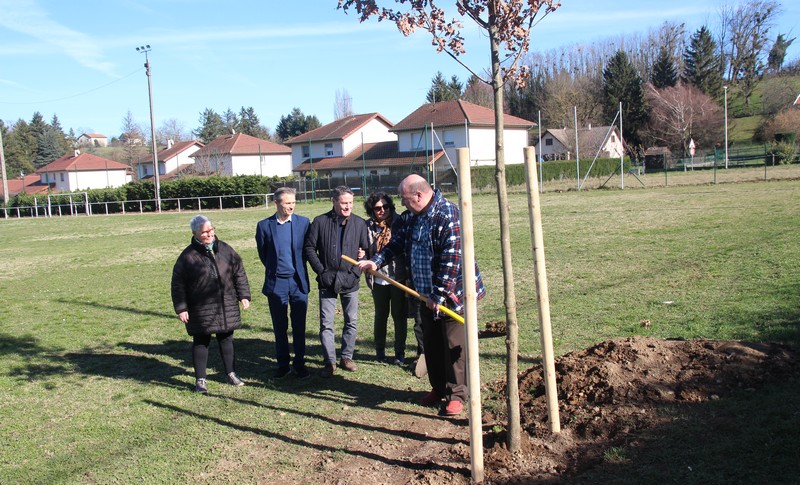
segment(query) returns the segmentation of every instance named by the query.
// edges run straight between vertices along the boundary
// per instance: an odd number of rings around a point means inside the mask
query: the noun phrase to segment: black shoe
[[[197,393],[206,394],[208,393],[206,382],[206,378],[199,378],[197,379],[196,380],[196,389],[195,389]]]
[[[305,368],[307,367],[302,367],[300,368],[295,368],[294,371],[296,375],[297,379],[301,380],[306,379],[310,377],[310,372]]]
[[[273,378],[277,379],[281,379],[285,377],[291,373],[291,368],[287,366],[288,367],[280,367],[274,372],[273,377]]]
[[[320,376],[324,378],[329,378],[333,376],[336,370],[336,365],[332,363],[326,363],[325,366],[320,373]]]

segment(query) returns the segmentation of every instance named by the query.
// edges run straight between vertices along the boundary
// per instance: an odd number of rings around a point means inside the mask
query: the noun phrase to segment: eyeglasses
[[[382,205],[378,206],[379,205],[375,205],[374,207],[373,205],[373,211],[377,212],[381,212],[386,210],[386,206]]]

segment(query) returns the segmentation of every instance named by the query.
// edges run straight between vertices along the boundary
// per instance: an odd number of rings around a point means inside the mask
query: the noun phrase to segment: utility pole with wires
[[[151,133],[151,142],[153,154],[154,179],[156,211],[161,213],[160,183],[159,176],[157,152],[157,147],[154,123],[153,104],[151,78],[151,72],[148,53],[151,49],[149,44],[135,48],[137,52],[144,53],[146,57],[146,61],[144,65],[148,82],[149,106],[150,111]]]

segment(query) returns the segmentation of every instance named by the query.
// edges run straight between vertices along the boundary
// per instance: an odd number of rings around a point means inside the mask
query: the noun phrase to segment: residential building
[[[121,186],[131,181],[130,168],[123,164],[91,154],[75,150],[74,153],[67,154],[40,168],[36,172],[41,178],[41,182],[48,185],[56,192],[71,192],[90,189],[117,187]]]
[[[98,133],[82,133],[76,140],[77,144],[81,146],[88,146],[103,147],[108,146],[108,139],[105,135]]]
[[[157,156],[160,180],[165,180],[173,178],[178,174],[188,169],[194,165],[195,159],[191,156],[204,146],[201,142],[196,140],[180,142],[176,143],[168,139],[166,148],[157,152]],[[138,180],[143,179],[152,178],[154,174],[152,159],[152,155],[146,159],[140,159],[135,165]]]
[[[287,176],[292,174],[292,168],[291,149],[287,146],[241,133],[219,136],[189,156],[194,160],[194,166],[196,174],[212,174],[228,176],[238,175]]]
[[[441,102],[424,104],[394,126],[392,130],[398,135],[399,152],[425,153],[434,150],[443,150],[445,154],[443,165],[435,164],[437,171],[446,170],[457,165],[456,148],[469,147],[470,162],[471,166],[495,165],[495,114],[494,110],[462,100],[452,100]],[[504,114],[504,160],[507,165],[524,163],[524,147],[529,146],[529,132],[536,124],[518,117]]]
[[[616,126],[604,126],[594,127],[590,124],[585,128],[578,129],[579,155],[581,159],[608,158],[619,158],[624,152],[624,146]],[[575,130],[571,128],[563,128],[561,129],[548,129],[542,134],[540,147],[536,142],[537,153],[545,160],[567,160],[575,158]]]
[[[393,125],[390,121],[378,113],[369,113],[348,116],[290,139],[285,143],[292,149],[292,164],[294,168],[302,163],[307,162],[313,163],[321,159],[336,158],[344,157],[361,150],[362,144],[370,144],[384,142],[396,142],[397,136],[390,131]]]

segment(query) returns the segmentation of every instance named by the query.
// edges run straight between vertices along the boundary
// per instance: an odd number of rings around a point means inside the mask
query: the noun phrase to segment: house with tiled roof
[[[389,131],[394,124],[379,113],[362,114],[347,116],[290,139],[285,142],[292,150],[292,161],[295,168],[302,163],[307,162],[313,163],[328,158],[340,158],[348,156],[361,149],[361,144],[370,144],[384,142],[392,142],[397,140],[397,136]]]
[[[579,155],[581,159],[608,158],[619,158],[624,152],[623,143],[616,126],[604,126],[594,127],[590,124],[585,128],[578,128]],[[575,130],[571,128],[562,128],[560,129],[548,129],[542,134],[540,147],[537,140],[537,152],[545,160],[567,160],[575,158]]]
[[[18,194],[25,194],[29,195],[46,194],[48,191],[48,185],[42,183],[40,175],[36,174],[30,174],[14,179],[8,179],[7,181],[9,198],[16,196]],[[0,197],[4,197],[4,192],[2,184],[0,184]]]
[[[462,100],[452,100],[441,102],[424,104],[394,126],[392,131],[398,135],[399,152],[430,152],[443,149],[445,156],[445,166],[436,165],[437,170],[445,170],[457,165],[456,148],[469,147],[471,166],[495,165],[495,114],[494,110]],[[529,131],[537,124],[521,118],[503,114],[504,126],[505,164],[521,164],[524,160],[524,149],[529,143]]]
[[[195,160],[191,156],[204,146],[200,141],[194,140],[175,143],[173,140],[167,140],[167,147],[157,152],[157,156],[160,180],[166,180],[175,178],[177,174],[184,172],[195,164]],[[135,168],[138,179],[148,179],[154,176],[153,169],[152,156],[148,159],[141,159],[135,164]]]
[[[82,133],[76,140],[77,144],[81,146],[88,146],[103,147],[108,146],[108,139],[105,135],[98,133]]]
[[[36,172],[41,178],[42,183],[47,184],[56,192],[72,192],[82,190],[101,188],[119,187],[131,181],[130,169],[127,165],[91,154],[76,150],[38,169]]]
[[[194,162],[194,169],[197,174],[213,174],[226,176],[243,175],[277,176],[281,177],[291,175],[292,169],[291,149],[287,146],[241,133],[224,135],[218,137],[190,155]]]

